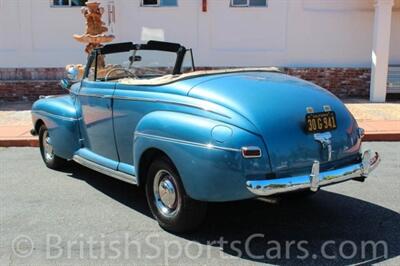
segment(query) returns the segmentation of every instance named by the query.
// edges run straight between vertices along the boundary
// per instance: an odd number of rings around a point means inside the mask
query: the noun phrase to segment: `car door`
[[[163,76],[171,74],[176,66],[177,56],[176,52],[157,50],[157,46],[152,49],[135,51],[134,56],[130,57],[131,53],[120,55],[121,61],[125,58],[134,58],[130,65],[125,64],[126,68],[134,73],[134,77],[124,81],[118,82],[113,96],[114,100],[113,106],[114,130],[119,159],[120,163],[118,167],[119,171],[130,174],[135,174],[134,157],[134,133],[137,125],[143,116],[153,111],[163,109],[163,105],[160,100],[164,98],[166,93],[165,87],[156,85],[148,86],[141,84],[141,79],[143,79],[143,83],[151,83],[153,78],[159,78]],[[176,45],[172,44],[173,48]]]
[[[85,153],[80,156],[89,157],[91,158],[85,158],[112,169],[117,169],[119,159],[115,142],[113,124],[113,111],[112,109],[113,101],[112,97],[115,89],[115,82],[92,81],[85,79],[77,96],[79,108],[77,108],[81,111],[80,128],[82,138],[81,141],[83,144]]]
[[[134,133],[137,125],[144,115],[161,108],[159,103],[157,105],[156,100],[160,98],[160,93],[156,92],[156,88],[141,86],[118,84],[117,83],[114,95],[114,128],[116,139],[116,145],[118,150],[120,161],[118,168],[118,170],[129,174],[135,174],[133,145],[134,143]]]

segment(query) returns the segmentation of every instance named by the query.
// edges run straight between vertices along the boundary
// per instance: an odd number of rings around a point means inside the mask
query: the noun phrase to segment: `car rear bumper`
[[[246,182],[247,188],[250,192],[258,196],[267,196],[299,190],[309,189],[312,191],[317,191],[321,187],[361,177],[362,178],[366,178],[370,172],[376,168],[380,161],[380,157],[378,153],[373,154],[369,149],[363,153],[361,162],[341,168],[324,172],[320,172],[320,164],[318,160],[314,162],[312,167],[311,174],[307,175],[283,178],[266,180],[251,180]]]

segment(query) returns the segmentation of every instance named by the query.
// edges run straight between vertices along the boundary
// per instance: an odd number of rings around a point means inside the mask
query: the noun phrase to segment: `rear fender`
[[[261,139],[257,136],[237,127],[207,118],[188,114],[166,111],[157,111],[144,116],[136,128],[134,144],[134,165],[139,167],[143,153],[150,149],[157,149],[167,154],[174,164],[182,180],[186,193],[193,199],[208,201],[223,201],[234,200],[253,197],[245,187],[246,179],[264,178],[266,173],[270,172],[268,154]],[[240,148],[244,146],[257,146],[262,149],[263,157],[249,160],[242,157]],[[144,171],[138,167],[136,171],[139,184],[143,182],[140,171]]]

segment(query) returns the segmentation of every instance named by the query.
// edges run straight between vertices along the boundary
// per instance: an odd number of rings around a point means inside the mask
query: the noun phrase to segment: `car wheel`
[[[49,132],[46,126],[42,125],[40,128],[39,132],[39,136],[40,150],[42,158],[45,164],[48,168],[54,169],[56,170],[61,168],[66,162],[66,160],[55,155]]]
[[[148,172],[146,186],[146,195],[149,206],[153,215],[157,220],[161,227],[168,231],[175,232],[185,232],[193,230],[203,222],[206,212],[206,203],[198,201],[192,199],[186,194],[178,173],[173,165],[168,158],[162,158],[154,161],[151,165]]]

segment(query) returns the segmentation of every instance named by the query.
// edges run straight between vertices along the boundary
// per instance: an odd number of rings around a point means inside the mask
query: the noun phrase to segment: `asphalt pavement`
[[[134,186],[108,177],[72,163],[62,171],[54,171],[46,168],[42,162],[37,148],[0,148],[0,265],[18,265],[22,264],[45,265],[55,264],[62,265],[129,265],[243,265],[261,263],[285,265],[302,264],[306,265],[365,264],[376,263],[400,266],[400,142],[376,142],[363,144],[365,148],[371,148],[382,153],[382,163],[372,175],[363,183],[351,181],[325,188],[310,198],[285,198],[276,203],[267,203],[255,200],[210,204],[206,220],[199,230],[191,234],[176,235],[163,231],[150,214],[143,191]]]

